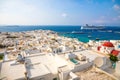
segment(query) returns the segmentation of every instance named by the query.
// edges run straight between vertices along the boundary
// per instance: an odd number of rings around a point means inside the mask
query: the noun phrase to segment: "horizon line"
[[[19,25],[15,24],[3,24],[5,25],[0,24],[1,27],[1,25],[4,26],[25,26],[23,25],[28,26],[37,26],[35,25],[39,26],[43,25],[44,26],[48,25],[53,26],[59,26],[60,25],[51,24],[45,24],[47,25],[43,24],[17,24]],[[62,25],[64,26],[72,26],[70,25],[66,25],[68,24],[63,25],[63,24],[60,24],[61,27]],[[81,26],[79,25],[71,25],[74,26]]]

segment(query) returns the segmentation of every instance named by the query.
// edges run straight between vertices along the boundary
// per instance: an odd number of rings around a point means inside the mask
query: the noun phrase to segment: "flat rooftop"
[[[45,54],[37,53],[39,54],[31,54],[30,56],[26,57],[26,62],[28,62],[30,64],[39,63],[46,64],[54,62]]]
[[[10,62],[6,62],[2,63],[1,76],[3,76],[7,78],[9,80],[24,80],[25,79],[25,75],[24,74],[26,71],[24,64],[14,64],[14,61],[8,61]]]
[[[76,54],[81,54],[85,56],[87,57],[85,58],[89,58],[90,63],[91,62],[95,60],[95,58],[99,56],[100,57],[104,57],[104,56],[99,54],[96,52],[89,50],[85,50],[77,52],[72,52]]]
[[[29,78],[32,78],[30,79],[34,78],[46,75],[51,74],[51,73],[45,65],[41,64],[32,64],[34,65],[29,65],[29,69],[28,67],[27,70]]]
[[[30,65],[38,64],[44,64],[45,68],[46,66],[52,74],[57,74],[58,71],[57,70],[58,67],[65,66],[66,64],[64,60],[58,57],[54,57],[49,55],[50,54],[43,54],[39,53],[41,54],[35,54],[37,55],[33,54],[30,56],[26,58],[26,62]],[[38,66],[38,67],[39,67],[40,66]],[[37,65],[36,65],[36,66],[37,66]]]

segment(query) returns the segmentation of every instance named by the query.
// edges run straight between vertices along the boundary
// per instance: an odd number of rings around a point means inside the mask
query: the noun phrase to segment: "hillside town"
[[[3,58],[1,61],[0,80],[120,80],[120,40],[100,41],[95,41],[91,40],[87,43],[80,42],[78,39],[74,38],[70,38],[62,36],[61,36],[57,33],[53,31],[47,30],[33,30],[35,31],[17,32],[1,32],[0,35],[0,54],[3,54]]]

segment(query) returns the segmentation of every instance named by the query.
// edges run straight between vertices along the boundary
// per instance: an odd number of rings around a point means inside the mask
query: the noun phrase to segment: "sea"
[[[0,32],[18,32],[27,31],[38,30],[42,29],[43,30],[51,30],[56,32],[61,36],[63,36],[71,38],[77,38],[78,40],[86,43],[87,42],[90,40],[97,40],[95,41],[100,40],[120,40],[120,26],[107,26],[103,29],[101,30],[97,29],[99,30],[81,30],[81,26],[77,26],[67,25],[68,26],[60,25],[52,25],[54,26],[50,25],[31,25],[33,26],[29,25],[25,26],[21,25],[15,25],[11,26],[0,26]]]

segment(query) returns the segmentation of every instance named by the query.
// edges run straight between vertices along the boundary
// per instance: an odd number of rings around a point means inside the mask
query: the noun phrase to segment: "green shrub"
[[[4,57],[4,54],[0,54],[0,59],[1,61]]]
[[[109,57],[111,61],[116,62],[118,61],[118,57],[111,54],[110,53],[110,57]]]

